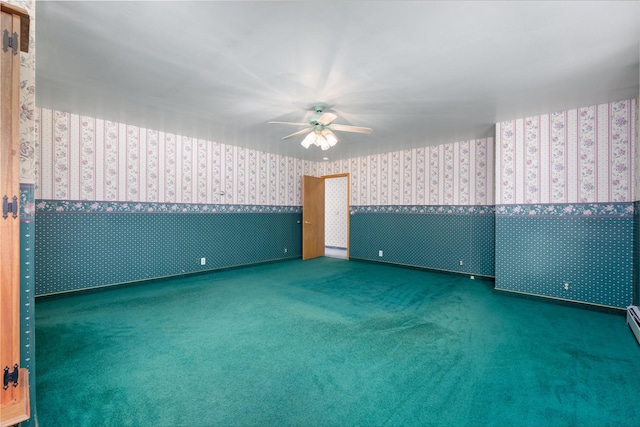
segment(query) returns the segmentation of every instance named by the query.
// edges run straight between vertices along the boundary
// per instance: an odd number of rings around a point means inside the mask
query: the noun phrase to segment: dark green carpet
[[[490,282],[449,275],[357,262],[325,258],[308,261],[290,261],[173,280],[160,281],[38,301],[36,306],[37,358],[37,407],[39,426],[309,426],[394,425],[413,426],[440,425],[465,426],[575,426],[640,425],[640,350],[623,317],[496,294]]]

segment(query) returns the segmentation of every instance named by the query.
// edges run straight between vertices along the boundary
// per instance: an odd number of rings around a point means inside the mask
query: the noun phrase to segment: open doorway
[[[325,180],[325,256],[329,257],[345,259],[349,259],[349,174],[337,174],[337,175],[322,176]]]

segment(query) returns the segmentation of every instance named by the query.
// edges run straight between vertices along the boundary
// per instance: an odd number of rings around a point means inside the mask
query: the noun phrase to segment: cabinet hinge
[[[13,55],[17,55],[19,47],[18,35],[15,31],[11,37],[9,31],[5,29],[3,35],[3,51],[6,53],[11,48],[13,52]]]
[[[18,206],[17,197],[13,195],[12,202],[10,203],[8,202],[8,198],[6,195],[3,197],[2,208],[2,218],[7,219],[9,213],[11,212],[14,219],[17,218],[18,210]]]
[[[15,363],[14,368],[13,372],[9,372],[9,367],[5,366],[4,370],[3,389],[5,390],[7,389],[10,382],[13,382],[13,386],[16,387],[18,386],[19,369],[19,365]]]

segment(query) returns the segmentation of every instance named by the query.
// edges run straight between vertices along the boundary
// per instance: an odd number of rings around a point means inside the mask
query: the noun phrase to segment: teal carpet
[[[303,262],[296,260],[108,289],[90,293],[40,299],[36,303],[37,383],[37,410],[39,426],[463,426],[640,426],[640,348],[621,316],[508,296],[492,292],[492,282],[450,275],[359,262],[322,258]]]

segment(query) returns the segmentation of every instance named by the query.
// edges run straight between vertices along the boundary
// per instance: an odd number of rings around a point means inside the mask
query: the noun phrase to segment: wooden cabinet
[[[1,18],[0,35],[0,94],[1,102],[0,125],[0,204],[1,212],[0,225],[0,368],[3,381],[0,385],[0,426],[10,426],[30,418],[28,371],[20,366],[20,226],[19,207],[20,117],[20,51],[28,50],[29,36],[29,17],[26,11],[11,5],[0,3]]]

